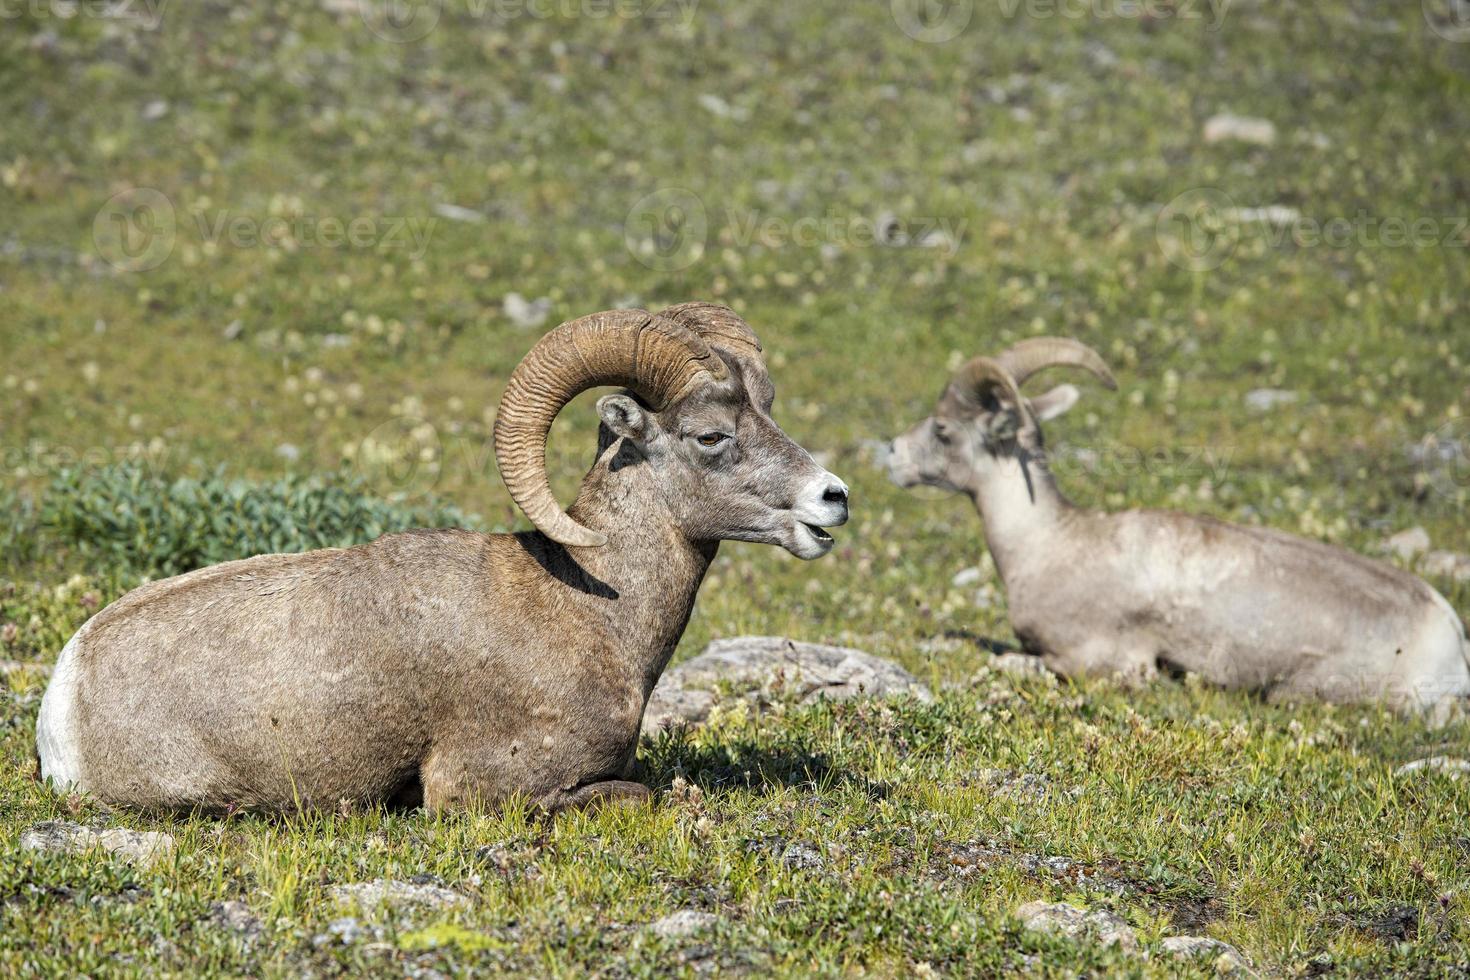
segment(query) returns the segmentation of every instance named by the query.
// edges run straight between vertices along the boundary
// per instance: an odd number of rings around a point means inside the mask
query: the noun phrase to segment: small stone
[[[142,832],[113,827],[98,833],[84,826],[66,821],[45,821],[22,833],[20,843],[23,849],[45,852],[80,854],[99,848],[107,853],[130,863],[147,866],[166,861],[173,855],[174,841],[170,835],[159,832]]]
[[[1226,216],[1238,224],[1280,227],[1290,227],[1296,225],[1301,219],[1302,215],[1298,209],[1280,205],[1269,205],[1264,207],[1244,208],[1235,208],[1226,212]]]
[[[239,319],[233,320],[222,329],[221,336],[226,340],[232,341],[238,338],[242,333],[244,326],[243,321]]]
[[[1385,552],[1405,561],[1409,561],[1431,548],[1431,542],[1428,532],[1421,526],[1416,526],[1393,535],[1385,540],[1382,545]]]
[[[449,220],[466,223],[483,223],[487,217],[481,212],[474,209],[453,204],[441,202],[434,205],[434,210],[436,214]]]
[[[1425,575],[1447,578],[1458,584],[1470,581],[1470,556],[1444,551],[1433,551],[1424,555],[1418,569]]]
[[[118,828],[101,831],[98,837],[101,846],[113,855],[132,863],[147,865],[163,862],[171,858],[174,848],[174,840],[170,835],[158,832],[141,832]]]
[[[1240,970],[1249,969],[1249,962],[1235,947],[1221,941],[1206,937],[1179,936],[1162,939],[1161,946],[1164,953],[1170,956],[1183,959],[1193,959],[1207,956],[1213,964],[1216,972],[1226,974]]]
[[[1007,653],[993,657],[989,664],[995,670],[1018,677],[1045,675],[1049,673],[1041,657],[1019,653]]]
[[[465,895],[438,885],[388,879],[377,879],[369,882],[344,884],[332,887],[329,892],[334,900],[343,904],[354,904],[364,908],[369,908],[382,905],[399,906],[421,906],[433,908],[447,908],[467,904],[469,900]]]
[[[296,445],[289,443],[284,443],[277,446],[274,454],[288,462],[296,462],[300,459],[301,451]]]
[[[367,927],[357,918],[346,917],[333,920],[328,925],[326,933],[317,934],[312,939],[312,944],[317,947],[339,944],[344,945],[351,945],[366,939],[376,938],[378,931]]]
[[[782,862],[789,870],[816,870],[822,868],[824,863],[822,856],[816,849],[807,844],[796,842],[789,845],[782,854],[781,858]]]
[[[1015,914],[1026,929],[1056,935],[1075,941],[1091,937],[1105,947],[1115,946],[1126,951],[1136,950],[1137,942],[1134,930],[1116,914],[1103,910],[1088,911],[1068,904],[1037,901],[1021,906]]]
[[[142,112],[142,116],[145,121],[156,121],[166,116],[169,110],[169,103],[163,99],[155,99],[148,102],[144,107]]]
[[[649,928],[655,935],[665,939],[677,939],[687,937],[711,928],[717,923],[717,917],[712,914],[691,909],[683,909],[670,914],[650,924]]]
[[[1259,413],[1264,413],[1286,405],[1295,404],[1301,398],[1297,392],[1279,389],[1266,389],[1252,390],[1244,396],[1244,402],[1248,410]]]
[[[987,768],[976,770],[970,777],[969,782],[992,789],[995,795],[1026,801],[1042,801],[1060,790],[1054,790],[1050,777],[1040,773],[1025,773],[1008,770]],[[1064,792],[1074,798],[1082,795],[1082,787],[1072,787]]]
[[[1452,779],[1458,779],[1461,773],[1470,772],[1470,760],[1461,759],[1445,756],[1436,756],[1409,762],[1397,768],[1394,773],[1395,777],[1403,777],[1424,770],[1449,774]]]
[[[543,325],[548,318],[553,304],[549,297],[542,297],[530,302],[518,293],[513,292],[506,295],[503,300],[503,312],[516,328],[526,330],[534,329]]]
[[[951,583],[954,588],[963,588],[979,584],[984,577],[980,567],[970,567],[961,570],[953,576]]]
[[[1203,135],[1206,144],[1216,144],[1228,141],[1237,141],[1259,146],[1272,146],[1277,140],[1277,131],[1275,125],[1269,120],[1262,118],[1237,116],[1229,113],[1221,113],[1212,117],[1205,123]]]
[[[263,924],[252,912],[249,906],[244,901],[228,900],[212,904],[210,920],[216,925],[238,934],[249,941],[259,937],[263,930]]]
[[[697,100],[701,107],[718,117],[742,121],[750,116],[749,110],[743,107],[733,106],[726,100],[718,95],[706,93],[698,96]]]

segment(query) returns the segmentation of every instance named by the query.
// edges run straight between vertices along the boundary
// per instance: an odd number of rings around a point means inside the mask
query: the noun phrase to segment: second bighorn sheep
[[[1117,386],[1100,355],[1081,343],[1055,337],[1021,342],[998,356],[974,358],[953,376],[932,414],[892,442],[889,475],[900,486],[930,485],[969,495],[980,512],[988,545],[1005,587],[1012,625],[1025,647],[1060,675],[1114,675],[1145,680],[1161,668],[1192,673],[1218,685],[1266,692],[1272,699],[1383,700],[1399,708],[1429,710],[1442,717],[1470,692],[1470,648],[1462,621],[1439,593],[1413,575],[1340,548],[1271,530],[1171,512],[1094,513],[1077,508],[1062,495],[1049,469],[1040,424],[1069,410],[1080,397],[1076,388],[1064,384],[1032,400],[1022,396],[1021,386],[1044,369],[1062,365],[1086,370],[1111,389]]]
[[[507,488],[538,531],[511,535],[444,530],[388,535],[362,547],[254,557],[143,585],[95,615],[65,647],[43,701],[36,735],[44,777],[110,802],[156,808],[287,808],[358,803],[497,804],[516,794],[550,810],[648,794],[628,778],[646,701],[686,626],[699,585],[722,539],[777,544],[805,560],[826,555],[834,542],[823,529],[847,521],[847,488],[781,431],[770,416],[774,392],[756,336],[732,310],[689,303],[660,313],[618,310],[562,324],[534,346],[510,377],[495,426],[495,451]],[[546,439],[555,416],[578,393],[603,384],[627,388],[599,400],[599,453],[572,507],[564,513],[549,490],[545,462]]]

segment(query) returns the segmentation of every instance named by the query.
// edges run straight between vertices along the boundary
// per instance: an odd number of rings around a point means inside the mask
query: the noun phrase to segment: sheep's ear
[[[598,399],[597,410],[602,421],[614,435],[642,444],[647,441],[653,424],[646,410],[631,397],[623,394],[611,394]]]
[[[1080,390],[1072,384],[1062,384],[1031,401],[1032,412],[1039,421],[1049,421],[1065,413],[1075,406],[1080,398]]]

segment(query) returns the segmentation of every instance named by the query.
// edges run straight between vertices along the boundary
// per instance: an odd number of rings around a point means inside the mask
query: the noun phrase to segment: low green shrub
[[[46,537],[109,568],[118,568],[153,577],[167,576],[246,556],[356,545],[387,533],[422,527],[481,527],[481,520],[439,500],[416,503],[388,501],[372,494],[358,478],[347,474],[291,475],[268,481],[230,479],[217,472],[204,478],[162,476],[134,462],[99,468],[58,471],[42,497],[38,518]]]

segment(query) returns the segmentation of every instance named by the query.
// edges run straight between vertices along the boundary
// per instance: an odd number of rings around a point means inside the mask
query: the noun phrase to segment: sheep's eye
[[[729,437],[723,433],[713,432],[698,435],[697,440],[700,445],[709,448],[715,447],[726,441]]]
[[[942,424],[936,423],[934,431],[937,439],[940,443],[948,445],[951,441],[951,435],[947,427]]]

